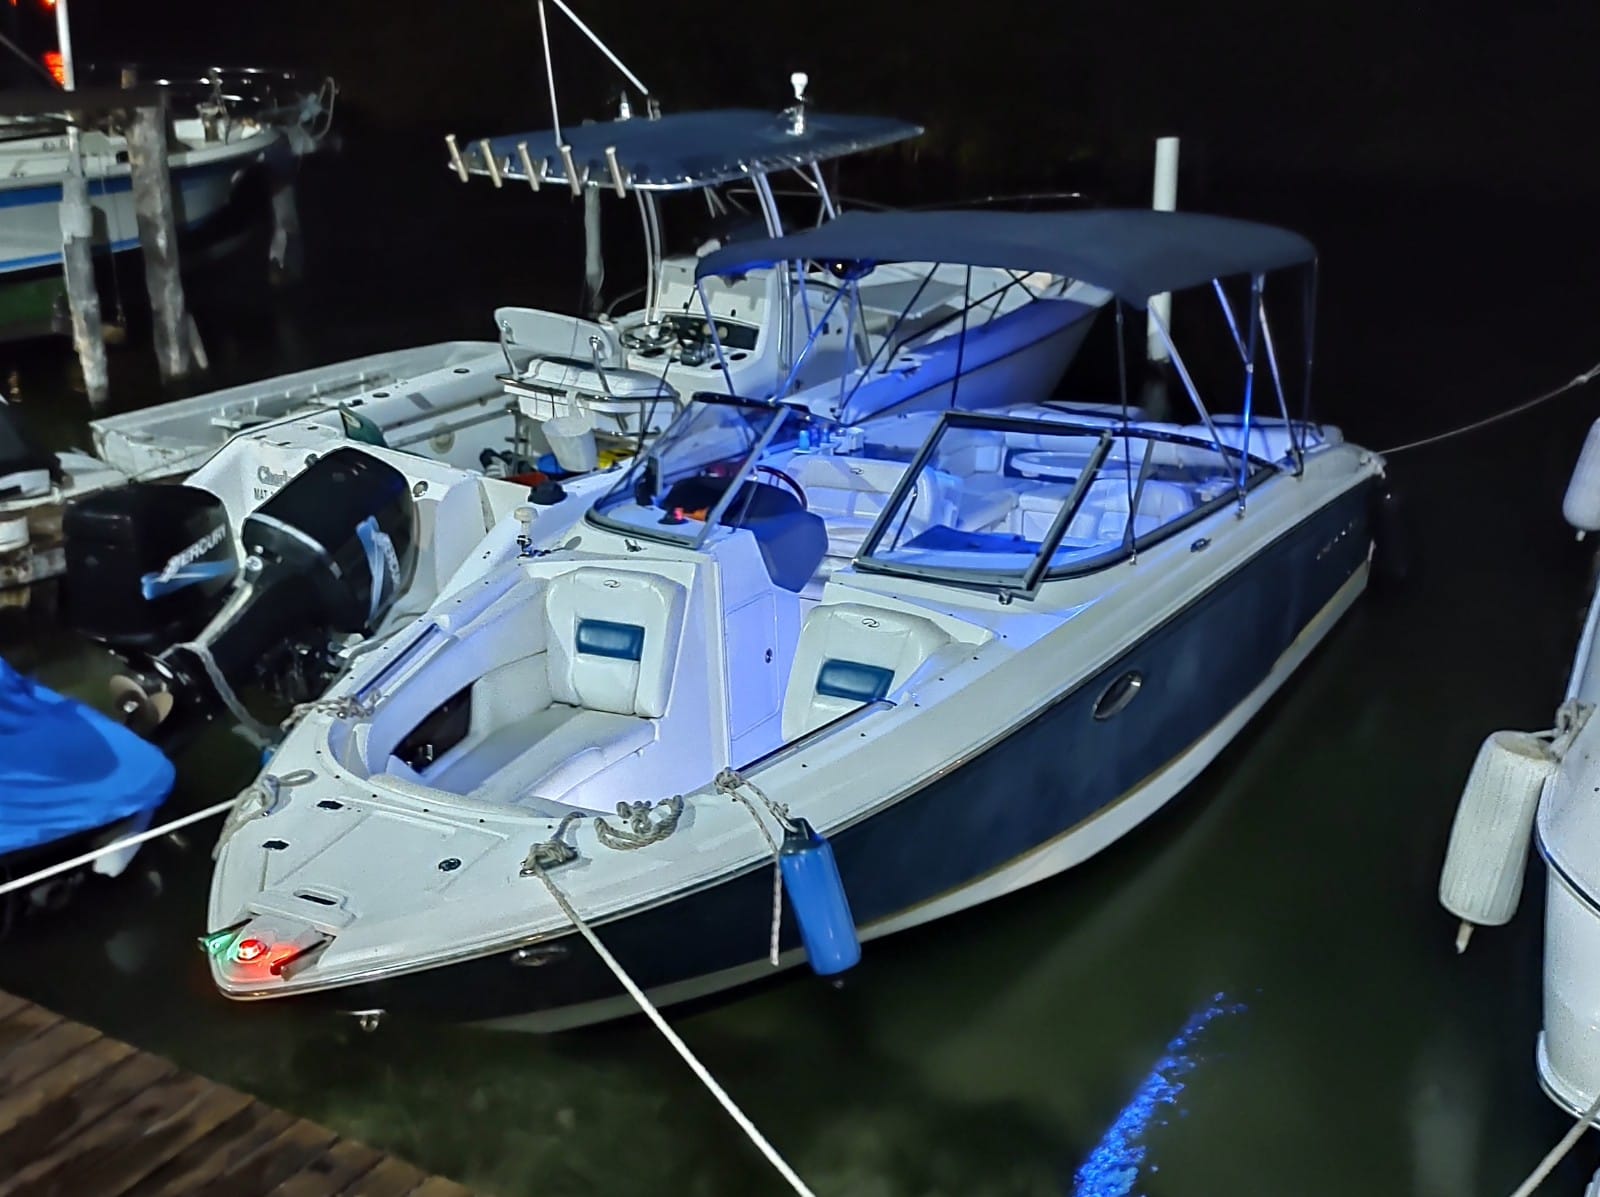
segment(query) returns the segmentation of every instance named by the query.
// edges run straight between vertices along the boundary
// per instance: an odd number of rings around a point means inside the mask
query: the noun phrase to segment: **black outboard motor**
[[[81,633],[124,655],[151,654],[199,632],[223,604],[238,572],[236,551],[223,501],[208,490],[190,486],[135,483],[106,489],[70,503],[63,516],[66,579],[63,595],[68,622]]]
[[[410,584],[416,562],[416,515],[409,484],[396,468],[355,448],[340,448],[320,458],[244,519],[239,539],[245,560],[219,605],[209,588],[195,599],[195,610],[211,605],[204,627],[192,626],[193,611],[154,613],[156,601],[177,597],[169,592],[147,601],[150,621],[177,633],[157,655],[132,658],[141,675],[132,705],[146,704],[160,724],[158,739],[168,746],[220,715],[237,717],[243,712],[236,691],[248,683],[260,683],[291,702],[316,696],[338,670],[333,655],[335,637],[372,634]],[[143,569],[137,593],[141,598],[166,575],[196,577],[205,555],[191,563],[174,556],[156,570]],[[127,569],[106,580],[98,601],[107,604],[131,599]],[[69,601],[75,611],[79,587],[95,585],[95,578],[72,573],[74,555],[69,531]],[[97,637],[118,648],[134,647],[129,628]],[[84,619],[77,626],[95,636],[95,625]]]

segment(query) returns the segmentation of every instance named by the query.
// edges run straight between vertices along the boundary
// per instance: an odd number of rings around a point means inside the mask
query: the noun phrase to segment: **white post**
[[[62,58],[63,74],[62,83],[64,90],[71,91],[75,89],[75,74],[69,22],[67,0],[56,0],[55,11],[59,50]],[[76,131],[71,130],[68,137],[76,138]]]
[[[1160,137],[1156,143],[1156,151],[1152,208],[1159,211],[1175,211],[1176,201],[1179,153],[1179,140],[1176,136]],[[1152,363],[1165,363],[1170,359],[1166,343],[1153,320],[1147,331],[1147,358]],[[1150,314],[1164,327],[1170,327],[1171,293],[1163,293],[1150,298],[1149,305]]]
[[[600,312],[601,292],[604,275],[601,235],[600,193],[598,186],[587,186],[584,190],[585,274],[586,311],[596,313]]]

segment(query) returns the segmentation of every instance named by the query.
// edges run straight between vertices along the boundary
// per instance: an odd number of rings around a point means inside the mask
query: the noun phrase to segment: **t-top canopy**
[[[1057,273],[1110,291],[1124,302],[1142,309],[1152,295],[1209,284],[1214,279],[1305,264],[1315,260],[1315,248],[1302,236],[1280,228],[1211,215],[1136,209],[1033,213],[993,211],[850,212],[824,225],[787,236],[734,243],[707,255],[698,263],[697,277],[732,275],[786,261],[844,262],[869,267],[882,262],[921,261]]]
[[[607,150],[613,152],[625,186],[642,190],[669,191],[709,186],[761,172],[790,168],[883,146],[919,135],[922,127],[892,118],[807,112],[798,132],[790,114],[747,109],[690,112],[567,126],[561,131],[581,180],[592,187],[611,187],[615,181]],[[470,173],[527,181],[528,173],[521,146],[541,183],[571,185],[560,141],[551,129],[487,139],[498,172],[490,170],[481,139],[460,144],[462,158]]]

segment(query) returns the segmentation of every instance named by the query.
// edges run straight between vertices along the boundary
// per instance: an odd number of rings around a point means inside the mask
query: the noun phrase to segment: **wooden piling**
[[[164,382],[181,378],[189,374],[196,360],[190,348],[191,327],[186,309],[179,260],[176,218],[168,160],[165,106],[141,106],[134,109],[126,134],[133,195],[151,310],[158,367]]]
[[[75,125],[69,132],[69,171],[63,182],[59,215],[62,234],[63,264],[74,348],[82,370],[85,389],[92,405],[101,406],[109,397],[108,369],[99,298],[95,279],[92,253],[94,222],[77,129]]]
[[[273,229],[269,250],[269,265],[273,281],[279,283],[299,282],[303,271],[303,253],[295,183],[297,159],[285,156],[270,167],[270,194]]]

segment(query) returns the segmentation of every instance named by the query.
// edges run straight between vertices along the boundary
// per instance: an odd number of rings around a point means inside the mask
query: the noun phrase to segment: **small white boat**
[[[0,139],[0,206],[6,213],[0,224],[0,276],[31,270],[59,269],[62,261],[60,215],[61,181],[68,172],[64,135]],[[179,146],[169,159],[181,229],[197,227],[226,207],[242,169],[260,160],[283,135],[270,125],[230,129],[223,140],[206,142],[200,118],[174,121]],[[91,203],[96,213],[96,249],[117,253],[139,247],[125,140],[90,131],[82,136]]]
[[[291,373],[92,421],[90,426],[95,456],[130,480],[155,480],[189,475],[204,466],[229,442],[296,420],[344,433],[374,424],[402,448],[467,468],[482,469],[476,457],[482,448],[503,443],[497,431],[462,440],[460,457],[440,427],[495,402],[494,417],[503,417],[502,385],[495,377],[506,369],[506,359],[496,341],[454,341],[390,351]]]
[[[853,217],[787,238],[730,246],[699,263],[706,278],[793,259],[843,262],[842,278],[866,280],[875,264],[905,259],[1051,271],[1097,284],[1136,311],[1160,291],[1216,287],[1246,365],[1236,417],[1213,416],[1191,385],[1199,423],[1183,426],[1048,407],[913,412],[844,427],[790,402],[704,394],[579,516],[506,520],[430,611],[360,661],[286,737],[223,829],[206,921],[213,979],[229,998],[316,1000],[374,1022],[383,1012],[419,1012],[548,1029],[607,1018],[629,1009],[614,978],[573,929],[581,916],[658,1003],[714,992],[807,958],[822,973],[849,967],[858,942],[952,914],[1065,870],[1113,842],[1178,794],[1289,678],[1364,589],[1370,554],[1369,509],[1384,463],[1327,428],[1291,419],[1260,285],[1266,272],[1309,267],[1312,246],[1285,230],[1182,213],[1091,212],[1044,215],[919,213]],[[793,917],[774,908],[774,855],[780,856]],[[821,835],[832,841],[837,883],[827,881]],[[1239,311],[1226,283],[1251,276]],[[1278,416],[1261,417],[1270,384]]]
[[[331,82],[318,93],[295,97],[293,104],[266,106],[270,87],[286,82],[266,72],[232,72],[221,69],[191,84],[200,88],[196,102],[186,102],[183,87],[175,89],[169,160],[178,228],[192,230],[224,209],[245,171],[274,152],[302,153],[325,132],[332,92]],[[0,124],[0,224],[0,282],[5,276],[59,269],[62,262],[60,200],[69,165],[65,120],[46,118],[14,118]],[[84,168],[94,217],[94,246],[97,251],[117,253],[139,247],[126,138],[116,134],[88,128],[81,137]],[[223,88],[244,81],[253,94],[235,95]]]
[[[738,279],[697,281],[695,254],[667,254],[661,246],[661,196],[686,192],[703,209],[730,211],[732,190],[751,186],[770,199],[769,170],[797,171],[816,188],[818,220],[835,210],[820,164],[918,135],[918,126],[886,118],[808,114],[802,133],[791,133],[791,114],[720,110],[586,124],[567,131],[566,142],[548,130],[483,141],[461,161],[466,175],[501,157],[495,178],[503,185],[532,175],[546,186],[564,186],[568,160],[590,189],[613,189],[596,164],[616,163],[646,219],[645,303],[612,320],[507,306],[493,314],[499,343],[455,342],[363,358],[93,421],[96,453],[133,478],[150,479],[193,472],[224,444],[299,416],[463,469],[485,469],[485,450],[501,472],[526,472],[558,448],[571,453],[566,462],[545,462],[552,472],[586,472],[589,455],[632,453],[640,438],[666,426],[682,397],[706,389],[760,396],[818,381],[812,406],[844,420],[946,403],[959,365],[964,405],[986,406],[1047,388],[1065,371],[1105,293],[1074,280],[995,269],[900,265],[849,289],[823,269],[756,268]],[[768,236],[784,231],[774,202],[759,218]],[[554,418],[559,439],[552,445],[546,425]],[[848,289],[852,303],[841,310],[835,300]],[[233,454],[249,471],[248,447]],[[844,371],[852,372],[848,391],[838,385]]]

